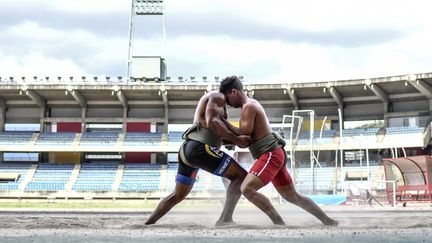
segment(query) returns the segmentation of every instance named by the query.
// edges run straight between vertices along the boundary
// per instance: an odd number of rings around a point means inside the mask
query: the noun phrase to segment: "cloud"
[[[157,17],[136,18],[133,54],[138,55],[161,55],[166,58],[169,76],[223,76],[237,74],[254,81],[272,80],[279,81],[315,81],[357,78],[431,71],[432,61],[431,57],[432,27],[428,18],[431,4],[427,1],[373,1],[349,2],[341,0],[317,1],[310,0],[298,1],[275,0],[261,1],[239,0],[235,1],[223,0],[216,1],[194,0],[166,0],[167,46],[163,49],[161,37],[161,19]],[[1,0],[0,5],[0,49],[2,70],[0,76],[5,76],[5,69],[9,73],[33,75],[37,73],[59,75],[124,75],[127,56],[128,24],[130,1],[110,0],[58,0],[54,1],[42,0],[23,1]]]
[[[303,30],[257,22],[252,19],[245,18],[223,14],[216,17],[205,14],[195,14],[185,18],[179,15],[173,14],[173,16],[167,16],[169,25],[168,33],[171,37],[182,36],[225,36],[247,40],[278,40],[290,43],[308,43],[327,46],[355,47],[373,45],[384,43],[401,37],[405,34],[400,30],[388,28],[376,28],[376,27],[352,29],[339,29],[316,31]]]
[[[2,45],[3,56],[9,58],[3,58],[3,65],[10,68],[3,70],[21,70],[30,75],[38,70],[37,72],[55,73],[69,75],[66,67],[70,67],[70,75],[75,73],[100,75],[105,74],[114,75],[123,74],[125,69],[127,54],[127,39],[114,37],[106,38],[81,30],[70,31],[46,28],[36,23],[29,22],[25,22],[19,25],[12,26],[0,32],[0,45]],[[15,65],[18,65],[22,67],[11,68]],[[58,64],[55,63],[57,59]]]

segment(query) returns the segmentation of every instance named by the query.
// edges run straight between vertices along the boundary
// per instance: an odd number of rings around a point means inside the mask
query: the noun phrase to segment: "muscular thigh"
[[[196,168],[200,168],[206,171],[219,176],[223,176],[231,166],[235,160],[224,152],[220,150],[216,147],[201,143],[202,142],[191,140],[186,142],[184,150],[184,153],[188,163],[192,166]]]
[[[265,185],[274,180],[275,177],[279,175],[279,171],[285,166],[285,151],[281,148],[282,149],[277,149],[266,153],[260,156],[251,168],[249,173],[254,175],[258,177],[263,183]]]

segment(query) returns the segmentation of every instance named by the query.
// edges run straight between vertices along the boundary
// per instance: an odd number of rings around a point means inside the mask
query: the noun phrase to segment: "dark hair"
[[[228,93],[233,89],[236,89],[240,91],[243,91],[243,85],[239,78],[236,76],[230,76],[223,79],[220,84],[219,91],[224,94],[226,95]]]

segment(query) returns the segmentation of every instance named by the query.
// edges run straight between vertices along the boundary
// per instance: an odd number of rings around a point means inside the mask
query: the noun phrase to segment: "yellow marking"
[[[232,125],[236,127],[240,127],[240,122],[238,121],[232,121],[230,122],[231,124]]]
[[[205,149],[207,153],[213,157],[217,158],[221,158],[219,156],[214,153],[211,149],[209,145],[205,144]]]

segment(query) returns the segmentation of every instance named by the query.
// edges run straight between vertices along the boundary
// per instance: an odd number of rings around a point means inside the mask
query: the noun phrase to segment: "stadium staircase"
[[[40,133],[33,133],[33,134],[29,142],[30,145],[35,145],[39,137]]]
[[[26,179],[21,183],[19,187],[19,191],[22,192],[24,191],[27,185],[30,181],[32,181],[34,175],[37,169],[38,165],[36,164],[32,164],[32,165],[27,173]]]
[[[78,146],[80,143],[82,137],[82,133],[77,133],[75,136],[75,137],[72,143],[72,146]]]
[[[71,175],[70,179],[66,185],[65,187],[66,191],[71,191],[73,186],[77,179],[80,171],[81,165],[82,164],[75,164],[74,168]]]
[[[112,190],[115,192],[119,191],[120,185],[122,181],[124,170],[124,164],[119,164],[118,167],[114,181],[112,185]]]
[[[123,146],[124,144],[125,137],[125,133],[120,133],[118,138],[117,141],[116,146]]]

